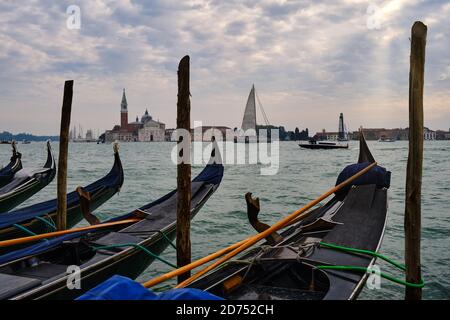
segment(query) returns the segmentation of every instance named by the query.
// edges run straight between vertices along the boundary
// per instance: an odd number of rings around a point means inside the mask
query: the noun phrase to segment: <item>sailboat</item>
[[[348,136],[348,132],[344,122],[343,115],[343,113],[340,113],[339,122],[339,128],[337,141],[349,141]]]
[[[256,93],[254,84],[253,84],[247,100],[241,127],[242,128],[238,129],[237,135],[234,140],[236,142],[243,142],[247,143],[252,142],[257,142],[258,138],[257,133],[256,110],[256,102],[258,99],[258,104],[265,122],[266,126],[270,126],[267,116],[258,97]]]
[[[349,146],[347,142],[347,144],[342,144],[334,142],[324,141],[316,141],[313,137],[309,142],[308,144],[300,144],[298,145],[302,148],[311,149],[348,149]],[[341,142],[342,141],[348,141],[348,133],[345,126],[343,117],[343,113],[340,113],[339,121],[339,125],[337,141]]]

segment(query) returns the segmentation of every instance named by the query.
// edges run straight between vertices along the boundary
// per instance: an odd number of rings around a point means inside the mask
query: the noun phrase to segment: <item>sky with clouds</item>
[[[348,0],[333,1],[231,0],[194,0],[190,1],[168,0],[143,1],[135,0],[110,1],[106,0],[66,1],[31,0],[22,1],[2,0],[0,6],[0,131],[31,132],[38,134],[58,134],[64,79],[75,79],[72,122],[87,128],[103,131],[118,123],[122,88],[126,88],[130,122],[147,108],[153,117],[173,128],[176,120],[177,65],[180,59],[188,53],[191,58],[191,88],[192,120],[200,120],[205,125],[225,125],[233,128],[240,125],[247,97],[253,82],[270,122],[290,129],[307,127],[312,131],[337,129],[339,112],[343,112],[349,129],[355,130],[361,125],[368,127],[406,127],[408,120],[408,93],[410,30],[414,21],[421,19],[428,27],[425,98],[425,125],[435,129],[450,129],[450,1],[424,0],[398,0],[376,1]],[[81,11],[81,29],[67,29],[68,5],[77,5]]]

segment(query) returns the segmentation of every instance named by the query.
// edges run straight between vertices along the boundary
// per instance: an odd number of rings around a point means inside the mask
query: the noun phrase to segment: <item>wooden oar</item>
[[[132,223],[140,221],[140,219],[134,218],[129,219],[111,222],[100,224],[66,230],[58,231],[31,236],[1,241],[0,242],[0,247],[4,247],[31,242],[43,239],[60,236],[87,230],[97,229],[115,226],[118,225]]]
[[[252,238],[250,237],[242,240],[216,252],[204,257],[189,264],[180,268],[174,270],[160,276],[152,279],[142,284],[144,287],[149,288],[177,276],[180,274],[193,269],[220,257],[229,252],[237,248]],[[299,221],[291,221],[288,225],[294,224]]]
[[[240,241],[224,249],[222,249],[214,253],[195,261],[180,268],[174,270],[145,282],[143,285],[144,287],[149,288],[158,284],[165,281],[191,270],[206,263],[215,259],[229,252],[243,244],[251,238],[247,238]]]
[[[186,286],[187,285],[202,275],[239,253],[246,249],[250,246],[274,232],[285,227],[294,221],[298,222],[300,218],[304,218],[313,211],[306,211],[330,195],[341,189],[357,178],[369,171],[372,168],[378,164],[374,162],[354,175],[325,193],[315,200],[280,221],[265,231],[256,235],[240,241],[224,249],[218,251],[183,267],[157,277],[146,282],[143,285],[148,288],[170,279],[178,275],[204,264],[228,253],[228,255],[195,274],[190,278],[178,285],[177,288]],[[304,212],[306,212],[302,215],[299,215]]]

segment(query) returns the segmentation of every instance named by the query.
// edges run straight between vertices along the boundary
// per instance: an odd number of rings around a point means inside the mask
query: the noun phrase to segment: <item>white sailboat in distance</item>
[[[258,100],[258,105],[260,109],[267,127],[270,125],[266,114],[258,97],[257,96],[254,85],[253,84],[248,97],[245,109],[241,127],[238,132],[238,136],[241,137],[245,136],[245,142],[253,141],[257,142],[257,130],[256,109],[256,100]]]

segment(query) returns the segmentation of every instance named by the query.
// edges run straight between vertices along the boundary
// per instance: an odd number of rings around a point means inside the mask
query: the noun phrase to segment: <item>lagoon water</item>
[[[224,178],[221,185],[192,222],[192,241],[193,259],[199,258],[253,234],[254,230],[247,221],[244,194],[249,191],[260,198],[261,206],[260,220],[271,224],[317,197],[334,185],[338,174],[343,167],[356,161],[358,154],[358,142],[350,142],[350,150],[303,150],[294,142],[280,142],[280,165],[278,173],[273,176],[260,176],[260,165],[226,165]],[[423,217],[422,242],[422,253],[423,275],[426,283],[424,299],[450,299],[450,160],[450,141],[425,141],[422,210]],[[104,220],[130,211],[156,199],[176,187],[176,168],[169,159],[174,143],[122,143],[119,148],[125,174],[125,181],[121,191],[94,213]],[[403,227],[405,176],[408,148],[408,142],[382,143],[369,140],[369,145],[376,160],[393,173],[389,193],[389,214],[386,232],[380,252],[399,261],[403,261],[404,243],[404,232]],[[71,143],[69,149],[69,163],[68,186],[70,192],[78,185],[86,185],[100,178],[108,172],[113,162],[112,145]],[[403,299],[404,288],[382,279],[381,288],[372,290],[365,288],[359,299]],[[38,166],[44,163],[46,155],[44,143],[32,143],[27,145],[18,144],[19,151],[23,154],[23,166]],[[56,197],[56,178],[50,185],[28,200],[22,207]],[[170,267],[156,261],[137,279],[143,281],[164,272],[170,271]],[[6,165],[10,156],[10,145],[0,145],[0,165]],[[402,277],[401,273],[378,260],[381,271]],[[162,257],[175,262],[175,252],[170,246]],[[193,177],[202,169],[201,164],[193,167]],[[53,142],[56,157],[58,144]]]

